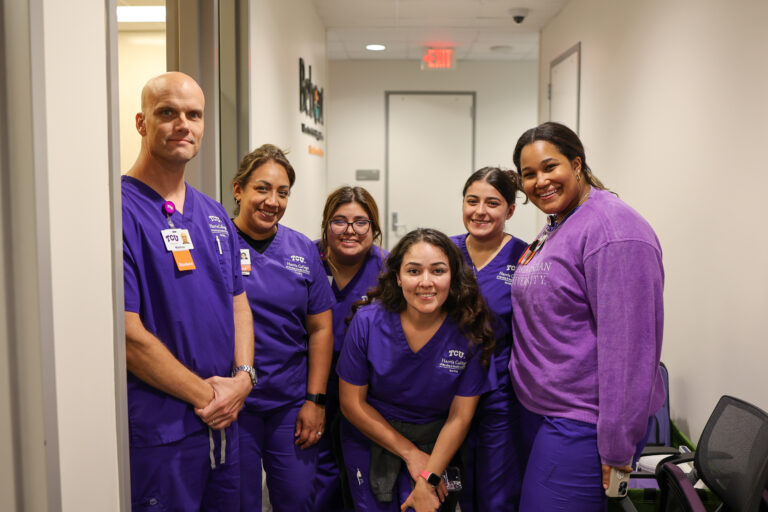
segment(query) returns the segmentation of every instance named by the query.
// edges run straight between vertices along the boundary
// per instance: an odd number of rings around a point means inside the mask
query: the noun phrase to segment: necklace
[[[560,222],[557,221],[557,214],[548,215],[547,224],[542,230],[532,244],[528,246],[518,261],[518,265],[527,265],[536,254],[541,251],[546,241],[560,226],[564,224],[567,219],[576,212],[583,203],[587,200],[591,189],[588,189],[578,202],[576,206],[565,214]]]

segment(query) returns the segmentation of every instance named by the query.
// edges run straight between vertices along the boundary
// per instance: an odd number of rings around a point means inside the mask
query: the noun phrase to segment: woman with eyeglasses
[[[333,348],[331,307],[335,301],[315,245],[305,236],[279,223],[286,209],[296,174],[282,150],[272,145],[265,144],[244,157],[233,181],[233,192],[238,206],[234,223],[240,236],[241,266],[244,284],[253,316],[255,339],[254,364],[258,379],[239,416],[241,480],[241,511],[260,511],[262,504],[262,462],[264,467],[273,510],[296,512],[312,510],[313,486],[318,454],[317,444],[325,430],[325,396]]]
[[[328,386],[326,409],[327,435],[322,438],[319,444],[319,459],[315,482],[314,510],[318,512],[334,512],[344,510],[341,488],[340,473],[337,457],[340,453],[338,435],[338,414],[339,410],[338,383],[335,367],[347,327],[347,321],[352,314],[352,304],[365,298],[368,289],[376,285],[377,277],[388,254],[377,245],[381,242],[378,207],[373,197],[365,188],[359,187],[342,186],[331,193],[327,198],[323,212],[322,227],[322,236],[317,245],[336,300],[333,310],[334,354]]]
[[[547,225],[520,258],[512,282],[512,301],[514,342],[510,370],[517,397],[522,405],[524,436],[529,452],[522,488],[520,511],[526,512],[541,511],[598,512],[607,509],[606,492],[612,474],[632,472],[632,464],[645,442],[650,417],[662,406],[666,394],[659,368],[663,329],[663,294],[664,274],[660,244],[651,226],[633,209],[605,188],[588,166],[580,137],[564,125],[550,122],[528,130],[519,138],[512,157],[529,200],[549,217]]]

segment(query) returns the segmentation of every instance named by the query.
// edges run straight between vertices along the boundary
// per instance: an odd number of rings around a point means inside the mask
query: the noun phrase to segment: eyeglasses
[[[372,221],[367,219],[359,219],[349,222],[344,219],[332,219],[330,222],[330,227],[332,232],[337,235],[340,235],[346,232],[349,226],[351,226],[355,234],[362,236],[369,232]]]

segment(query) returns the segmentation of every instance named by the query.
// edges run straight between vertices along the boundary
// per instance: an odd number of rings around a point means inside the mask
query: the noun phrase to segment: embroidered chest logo
[[[300,276],[306,276],[310,274],[310,270],[309,266],[305,262],[305,258],[301,256],[296,255],[292,255],[285,261],[285,268],[295,273]]]
[[[209,227],[211,231],[214,236],[220,239],[229,237],[229,232],[227,227],[225,223],[217,216],[213,215],[209,215],[208,218],[209,223]]]
[[[506,284],[510,286],[513,284],[513,276],[517,267],[513,264],[508,264],[510,265],[506,265],[506,268],[498,273],[495,279],[503,281]]]
[[[438,367],[442,369],[448,370],[449,373],[457,374],[464,370],[467,364],[465,351],[454,349],[449,349],[441,359]]]

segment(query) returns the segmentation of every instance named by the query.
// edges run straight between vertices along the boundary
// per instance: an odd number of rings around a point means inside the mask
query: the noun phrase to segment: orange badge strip
[[[196,268],[190,252],[189,250],[182,250],[180,251],[173,251],[173,255],[179,271],[184,271],[193,270]]]

